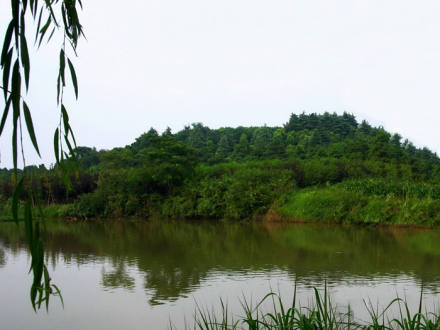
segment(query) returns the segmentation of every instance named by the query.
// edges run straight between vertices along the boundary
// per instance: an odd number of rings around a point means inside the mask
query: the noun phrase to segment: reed
[[[378,307],[374,308],[371,301],[364,303],[370,317],[369,321],[356,320],[350,307],[346,307],[346,312],[341,308],[332,304],[327,286],[322,293],[313,287],[313,299],[309,303],[308,307],[301,307],[300,303],[297,298],[296,283],[292,303],[289,308],[283,304],[280,293],[270,292],[259,302],[255,306],[244,297],[240,302],[242,309],[242,315],[234,322],[227,305],[221,299],[222,316],[219,321],[215,315],[214,310],[210,311],[197,305],[197,309],[193,329],[206,330],[218,329],[227,330],[247,329],[252,330],[290,330],[294,329],[303,330],[331,330],[360,329],[365,330],[388,329],[411,330],[440,329],[440,316],[434,312],[423,311],[423,286],[421,290],[418,311],[412,315],[406,300],[396,297],[380,312]],[[390,308],[397,304],[399,317],[391,318],[388,314]],[[266,300],[271,300],[271,312],[265,312],[267,307]],[[191,329],[188,323],[184,329]]]
[[[403,198],[421,198],[440,199],[440,187],[436,184],[424,182],[417,182],[387,178],[376,178],[374,179],[352,180],[343,181],[340,185],[347,190],[356,192],[364,195],[385,197],[391,195]]]

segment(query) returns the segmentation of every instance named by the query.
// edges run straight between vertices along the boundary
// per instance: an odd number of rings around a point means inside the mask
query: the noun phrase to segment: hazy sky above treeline
[[[78,145],[107,149],[125,146],[153,126],[161,133],[169,126],[175,132],[194,122],[201,122],[210,128],[265,125],[279,126],[288,121],[291,113],[349,112],[354,114],[359,122],[365,119],[375,126],[382,125],[391,133],[397,132],[420,147],[426,146],[437,153],[440,149],[440,2],[435,0],[405,1],[374,0],[368,1],[336,0],[191,0],[129,1],[101,0],[83,1],[84,8],[80,17],[87,39],[80,39],[77,58],[72,52],[67,52],[75,66],[79,82],[79,100],[75,102],[71,81],[67,85],[65,100]],[[49,45],[31,48],[31,85],[27,100],[32,112],[43,159],[38,158],[25,137],[26,164],[53,164],[53,134],[59,119],[56,101],[56,84],[61,38],[55,36]],[[11,128],[9,124],[0,139],[1,157],[0,167],[12,167]],[[2,38],[10,19],[10,2],[3,0],[0,4],[0,30]],[[35,25],[30,20],[27,25],[28,38],[33,41]],[[5,107],[1,97],[0,106]]]

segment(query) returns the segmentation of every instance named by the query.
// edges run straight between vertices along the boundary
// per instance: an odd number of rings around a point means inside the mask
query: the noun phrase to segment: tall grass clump
[[[379,178],[367,180],[348,180],[335,185],[330,185],[318,187],[314,187],[298,190],[288,195],[283,204],[279,209],[280,218],[291,221],[310,222],[320,222],[370,224],[375,225],[379,224],[394,225],[440,226],[440,188],[433,183],[423,183]]]
[[[423,311],[423,286],[421,291],[418,309],[416,313],[412,314],[406,301],[398,297],[392,300],[381,312],[378,307],[374,308],[371,302],[364,304],[371,319],[365,321],[356,319],[350,306],[346,306],[346,312],[341,308],[332,304],[327,286],[326,284],[322,294],[314,287],[312,300],[307,307],[302,307],[297,298],[296,283],[291,305],[287,306],[283,303],[280,293],[270,292],[254,306],[244,297],[240,302],[242,310],[235,322],[233,316],[221,299],[221,308],[222,316],[217,318],[214,309],[210,311],[197,305],[193,329],[204,330],[220,329],[225,330],[247,329],[252,330],[287,330],[294,329],[327,330],[360,329],[365,330],[376,329],[387,330],[391,329],[410,330],[440,329],[440,316],[432,312]],[[390,317],[391,308],[397,308],[398,317]],[[187,323],[185,329],[191,328]],[[171,329],[177,329],[172,324]]]
[[[309,188],[301,190],[288,196],[285,203],[280,208],[280,213],[282,218],[296,221],[313,222],[343,222],[352,223],[361,221],[357,216],[357,212],[363,208],[368,202],[364,199],[360,198],[359,194],[354,194],[333,186],[328,188]]]
[[[389,195],[393,195],[397,197],[406,198],[428,198],[437,200],[440,199],[440,186],[437,184],[422,182],[405,181],[388,178],[377,178],[373,179],[353,180],[344,181],[340,184],[344,189],[369,196],[376,196],[385,197]]]
[[[324,330],[337,329],[349,329],[358,327],[361,325],[352,321],[352,313],[349,306],[347,312],[342,313],[338,307],[334,307],[331,302],[326,285],[323,295],[314,287],[314,301],[307,307],[301,307],[297,298],[296,284],[293,299],[290,307],[285,306],[281,298],[281,294],[272,292],[268,294],[253,307],[253,304],[244,297],[240,302],[242,309],[242,314],[238,316],[238,320],[234,321],[223,301],[221,301],[222,315],[220,323],[215,315],[214,311],[210,312],[205,308],[196,307],[195,323],[193,329],[205,330],[218,329],[247,329],[251,330],[264,329],[277,329],[281,330],[294,329],[320,329]],[[224,323],[231,318],[232,323]],[[184,328],[190,328],[188,325]],[[265,310],[270,309],[270,312]]]

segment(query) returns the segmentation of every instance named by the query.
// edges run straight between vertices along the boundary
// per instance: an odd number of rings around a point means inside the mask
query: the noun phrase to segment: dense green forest
[[[153,128],[140,136],[130,145],[110,150],[98,150],[88,147],[76,147],[75,152],[81,164],[77,173],[72,174],[73,186],[68,196],[58,167],[47,169],[42,165],[28,167],[29,178],[22,192],[22,200],[28,199],[29,187],[37,193],[49,216],[79,218],[107,217],[249,219],[433,225],[440,225],[440,158],[427,148],[417,148],[409,141],[397,133],[391,134],[382,127],[374,127],[364,120],[359,124],[354,116],[345,112],[341,115],[327,113],[293,114],[283,127],[246,127],[210,129],[201,123],[195,123],[176,133],[167,128],[161,135]],[[7,216],[10,208],[12,192],[20,174],[3,168],[0,172],[0,201],[3,207],[0,215]]]

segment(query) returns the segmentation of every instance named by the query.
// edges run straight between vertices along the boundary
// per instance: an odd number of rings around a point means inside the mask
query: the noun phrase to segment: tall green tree
[[[232,155],[232,159],[241,161],[243,160],[250,155],[250,144],[246,134],[243,133],[240,138],[239,143],[235,144],[233,152]]]
[[[380,131],[372,141],[372,143],[370,151],[370,156],[371,158],[383,160],[388,158],[389,156],[390,149],[389,142],[390,138],[390,134],[384,131],[381,132]]]
[[[269,157],[274,158],[282,158],[284,157],[286,153],[285,144],[286,135],[283,129],[279,128],[273,133],[273,137],[268,147],[268,149],[267,153]]]
[[[254,155],[258,157],[263,157],[267,155],[268,154],[269,146],[272,141],[273,137],[273,129],[265,125],[264,126],[257,128],[254,132],[251,142],[253,149]]]
[[[201,125],[195,124],[193,124],[193,127],[189,135],[187,142],[187,144],[191,147],[195,149],[201,149],[205,144],[205,138]]]
[[[224,158],[228,157],[232,150],[229,139],[227,135],[228,134],[222,134],[216,151],[216,155],[220,156],[218,157]]]
[[[149,136],[151,143],[151,147],[143,150],[142,153],[145,157],[146,162],[145,166],[152,168],[152,177],[160,184],[165,186],[168,194],[171,195],[174,187],[181,185],[185,180],[191,177],[199,160],[196,156],[196,151],[181,141],[177,141],[172,137]]]

